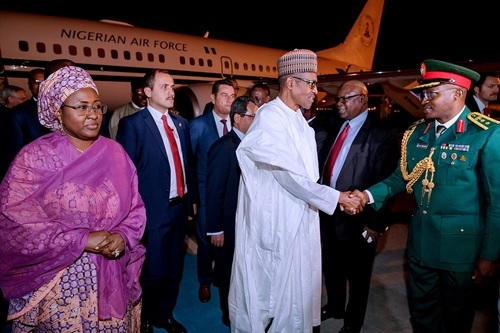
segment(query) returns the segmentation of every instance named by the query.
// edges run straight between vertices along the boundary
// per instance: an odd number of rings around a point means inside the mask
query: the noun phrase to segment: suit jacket
[[[425,172],[416,180],[412,187],[412,192],[416,200],[417,207],[412,217],[408,238],[408,255],[418,260],[421,264],[432,268],[468,272],[472,271],[474,264],[478,257],[495,262],[500,258],[500,211],[500,177],[498,177],[500,149],[500,126],[481,115],[473,114],[466,108],[457,121],[464,126],[452,125],[436,140],[432,122],[419,121],[412,125],[403,138],[405,152],[404,156],[407,162],[404,172],[410,174],[418,163],[430,155],[435,168],[435,172],[432,179],[434,185],[431,192],[422,192]],[[375,208],[379,208],[391,197],[405,190],[408,182],[403,179],[403,171],[399,165],[394,173],[382,182],[367,189],[373,194]],[[432,175],[427,175],[428,181]]]
[[[337,180],[336,189],[340,191],[348,191],[356,189],[362,190],[382,180],[391,174],[397,166],[399,153],[397,136],[395,131],[381,123],[376,117],[369,113],[367,118],[355,138],[350,148]],[[366,224],[371,229],[379,232],[384,231],[388,224],[388,213],[391,207],[387,205],[383,211],[376,212],[368,206],[361,214],[351,216],[338,209],[330,216],[321,212],[321,223],[335,224],[338,238],[342,240],[358,240]],[[340,121],[325,141],[319,157],[320,172],[323,173],[327,158],[342,125]]]
[[[4,142],[8,142],[5,148],[5,155],[3,162],[2,170],[6,171],[8,167],[22,147],[41,136],[51,132],[49,129],[40,124],[38,117],[37,103],[33,97],[28,100],[8,110],[8,116],[6,120],[5,137]]]
[[[238,194],[238,190],[241,172],[236,155],[236,149],[241,141],[237,134],[232,129],[228,134],[223,136],[214,142],[210,148],[208,153],[207,176],[206,199],[206,229],[207,233],[212,233],[222,231],[224,232],[224,247],[228,246],[232,251],[234,248],[235,226],[235,218]]]
[[[321,150],[323,144],[328,135],[326,123],[321,119],[316,116],[312,120],[308,121],[308,124],[314,129],[315,133],[315,140],[316,140],[318,155]]]
[[[207,113],[192,119],[189,123],[190,140],[195,162],[196,176],[198,187],[198,198],[197,202],[200,206],[204,207],[205,203],[207,164],[208,151],[210,147],[219,137],[219,135],[216,124],[214,120],[214,116],[212,112]],[[205,217],[204,208],[198,211],[198,219],[204,223]]]
[[[139,190],[146,207],[147,219],[147,228],[156,228],[161,225],[165,215],[168,214],[171,172],[166,150],[160,133],[147,107],[133,114],[120,120],[118,129],[117,140],[125,149],[136,166],[139,180]],[[178,115],[170,114],[179,135],[185,170],[188,193],[188,201],[189,195],[194,186],[190,166],[192,162],[191,159],[189,129],[187,120]]]
[[[466,104],[470,111],[473,112],[478,112],[482,113],[482,110],[480,110],[478,105],[476,101],[473,97],[474,95],[472,90],[469,90],[466,97]]]

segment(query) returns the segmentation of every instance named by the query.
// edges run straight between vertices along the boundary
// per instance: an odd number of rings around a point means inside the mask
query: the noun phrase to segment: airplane
[[[90,73],[95,81],[102,99],[111,110],[130,101],[130,78],[143,76],[146,70],[152,68],[167,68],[174,78],[177,88],[174,108],[188,119],[200,115],[209,100],[213,81],[226,77],[236,78],[240,87],[239,95],[244,94],[256,81],[277,80],[277,59],[289,50],[284,50],[182,34],[139,28],[126,23],[107,20],[96,21],[5,11],[0,11],[0,76],[9,83],[27,88],[27,73],[34,68],[43,67],[53,59],[70,59]],[[318,75],[358,73],[371,70],[381,23],[384,0],[368,0],[364,6],[343,43],[327,49],[318,51]],[[317,95],[320,99],[328,94],[322,91]]]

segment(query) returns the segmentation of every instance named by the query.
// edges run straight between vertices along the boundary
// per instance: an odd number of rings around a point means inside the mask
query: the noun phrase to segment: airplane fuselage
[[[26,86],[28,72],[34,68],[41,68],[54,59],[70,59],[90,73],[96,82],[101,98],[113,109],[130,100],[129,82],[131,78],[143,76],[148,68],[166,68],[172,74],[181,94],[186,94],[179,99],[189,100],[192,110],[187,111],[197,116],[210,99],[210,88],[213,81],[226,77],[234,77],[242,88],[248,88],[256,81],[277,80],[277,59],[288,50],[283,50],[176,33],[141,28],[115,21],[95,21],[4,11],[0,11],[0,47],[2,76],[8,79],[9,83]],[[370,70],[377,38],[383,4],[383,0],[369,0],[344,43],[332,48],[318,52],[318,75],[333,74],[343,71],[359,71]],[[240,89],[240,94],[244,94],[246,89]]]

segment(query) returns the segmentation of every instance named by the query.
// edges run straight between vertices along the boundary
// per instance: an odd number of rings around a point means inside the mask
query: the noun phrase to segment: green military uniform
[[[422,120],[415,123],[403,135],[400,165],[393,174],[383,181],[367,189],[374,199],[373,207],[378,210],[388,199],[405,190],[413,193],[417,206],[410,225],[408,237],[408,256],[410,272],[410,308],[413,320],[417,323],[415,332],[469,332],[474,314],[474,309],[471,300],[473,289],[472,272],[477,258],[496,261],[500,258],[500,127],[497,121],[477,113],[471,113],[466,106],[455,123],[436,139],[434,119],[428,122]],[[428,82],[424,88],[436,86]],[[442,63],[438,63],[439,70],[443,72]],[[445,296],[445,303],[437,306]],[[449,287],[444,291],[443,284]]]

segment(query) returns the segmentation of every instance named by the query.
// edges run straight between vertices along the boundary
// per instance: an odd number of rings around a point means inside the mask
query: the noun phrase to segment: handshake
[[[341,211],[343,211],[350,215],[354,215],[362,212],[365,206],[369,201],[369,197],[367,193],[360,191],[356,189],[356,190],[348,192],[340,192],[339,203]]]

